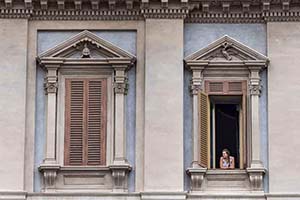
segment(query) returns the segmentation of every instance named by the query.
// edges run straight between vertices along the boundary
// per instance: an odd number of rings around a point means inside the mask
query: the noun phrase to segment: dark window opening
[[[239,151],[239,105],[237,104],[216,104],[215,107],[215,121],[216,141],[215,139],[216,145],[216,168],[220,168],[219,164],[219,160],[222,155],[222,150],[226,148],[230,151],[230,155],[234,157],[235,159],[235,168],[239,168],[239,156],[240,158]]]
[[[243,169],[243,152],[244,146],[240,143],[244,140],[243,136],[244,132],[243,129],[244,125],[239,123],[243,123],[243,118],[244,110],[242,106],[243,104],[243,95],[211,95],[210,98],[210,133],[211,137],[210,144],[210,164],[214,170],[220,168],[219,162],[222,155],[222,150],[226,148],[230,151],[230,156],[233,156],[235,159],[235,169]]]

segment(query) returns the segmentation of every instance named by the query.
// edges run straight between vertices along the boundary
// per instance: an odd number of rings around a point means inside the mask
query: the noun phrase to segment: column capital
[[[115,74],[113,86],[114,88],[114,92],[117,94],[122,94],[126,95],[128,90],[128,81],[127,76],[125,71],[127,67],[126,65],[114,65]]]
[[[260,83],[259,84],[255,85],[257,84],[251,84],[249,85],[250,95],[253,96],[260,96],[262,87]]]
[[[58,85],[58,81],[57,83],[58,78],[57,75],[49,75],[49,74],[45,77],[44,82],[44,87],[45,93],[46,95],[50,93],[55,93],[55,94],[57,93]]]
[[[55,94],[57,93],[58,85],[57,80],[57,76],[48,76],[46,77],[45,78],[44,83],[44,87],[45,93],[46,95],[50,93],[55,93]]]
[[[192,72],[192,78],[190,84],[190,91],[192,95],[198,95],[198,94],[202,89],[203,76],[202,74],[203,68],[191,68]]]
[[[126,95],[128,91],[128,83],[127,78],[123,81],[125,82],[117,82],[115,81],[113,85],[114,89],[114,92],[117,94],[122,94]]]
[[[259,75],[260,71],[260,68],[254,67],[252,68],[250,68],[249,87],[251,97],[252,95],[256,96],[260,96],[262,87],[261,84],[260,73]]]
[[[57,80],[58,81],[57,71],[60,66],[61,65],[53,64],[48,64],[44,66],[47,71],[47,74],[44,80],[44,85],[45,93],[46,95],[50,93],[57,93],[58,84]]]

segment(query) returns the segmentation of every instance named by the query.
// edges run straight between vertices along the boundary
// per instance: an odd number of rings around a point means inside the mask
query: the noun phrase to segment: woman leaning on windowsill
[[[220,168],[223,169],[233,169],[235,168],[235,164],[234,157],[230,156],[230,151],[227,149],[223,149],[222,153],[222,157],[220,159]]]

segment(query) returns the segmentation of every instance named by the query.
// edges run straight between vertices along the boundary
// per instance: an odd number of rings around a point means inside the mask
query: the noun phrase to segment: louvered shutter
[[[210,146],[210,117],[209,113],[210,111],[209,106],[210,108],[209,102],[208,95],[202,92],[200,92],[198,97],[199,103],[199,124],[200,136],[199,134],[200,153],[199,164],[203,167],[211,168],[210,167],[210,150],[209,152]]]
[[[98,79],[66,79],[66,108],[65,117],[66,121],[65,126],[65,165],[105,165],[105,154],[106,149],[105,145],[106,127],[106,80]]]
[[[105,119],[106,119],[104,110],[105,112],[106,93],[106,82],[103,80],[90,80],[88,83],[88,98],[87,121],[87,165],[96,165],[105,164],[105,125],[106,124]]]
[[[213,95],[242,95],[245,93],[246,89],[246,81],[206,81],[205,84],[205,90],[208,94]]]

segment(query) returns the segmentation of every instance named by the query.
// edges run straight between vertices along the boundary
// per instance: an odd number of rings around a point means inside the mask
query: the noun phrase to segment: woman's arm
[[[225,167],[223,165],[223,157],[220,157],[220,161],[219,164],[221,169],[225,169]]]
[[[235,162],[234,157],[230,157],[230,169],[234,169],[235,167]]]

